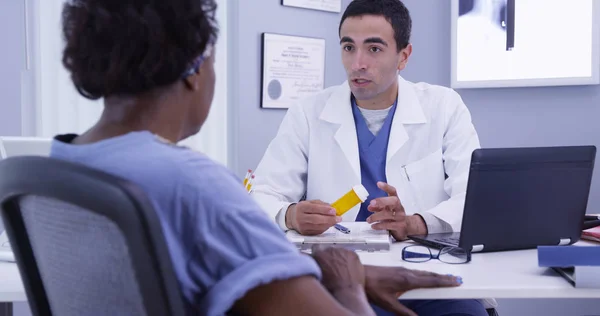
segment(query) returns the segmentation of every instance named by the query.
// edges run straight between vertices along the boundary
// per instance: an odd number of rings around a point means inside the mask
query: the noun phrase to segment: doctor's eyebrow
[[[372,43],[381,44],[387,47],[388,47],[388,43],[382,39],[378,37],[370,37],[372,38],[368,38],[365,40],[364,41],[365,45],[367,43]]]
[[[354,40],[351,38],[347,36],[345,36],[340,39],[340,44],[347,43],[354,43]]]
[[[382,39],[378,37],[372,37],[364,40],[363,43],[367,44],[371,43],[380,44],[385,46],[388,47],[388,43]],[[355,41],[351,38],[347,36],[341,37],[340,44],[347,43],[355,43]]]

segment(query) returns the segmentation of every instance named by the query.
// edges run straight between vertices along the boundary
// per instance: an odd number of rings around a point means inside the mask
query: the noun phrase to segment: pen
[[[335,224],[334,227],[339,231],[345,234],[348,234],[352,231],[346,227],[339,224]]]
[[[600,226],[600,220],[594,220],[592,221],[585,221],[583,226],[583,230],[584,230],[596,227],[596,226]]]
[[[596,215],[585,215],[584,220],[585,221],[600,220],[600,216]]]

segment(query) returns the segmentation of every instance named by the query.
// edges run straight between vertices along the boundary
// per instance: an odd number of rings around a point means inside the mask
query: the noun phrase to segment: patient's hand
[[[462,283],[462,279],[458,277],[444,275],[423,271],[406,269],[401,267],[391,267],[365,266],[366,285],[365,283],[366,292],[370,302],[390,312],[400,315],[417,315],[399,302],[397,297],[410,290],[421,288],[453,287],[458,286]]]
[[[312,255],[315,260],[321,269],[322,273],[322,279],[321,283],[332,293],[339,289],[349,288],[357,284],[362,288],[365,284],[365,273],[364,268],[356,253],[346,249],[316,245],[312,247]]]

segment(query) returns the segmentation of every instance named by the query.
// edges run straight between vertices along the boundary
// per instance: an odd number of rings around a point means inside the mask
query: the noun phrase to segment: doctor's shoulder
[[[318,92],[302,98],[294,102],[290,107],[290,109],[294,108],[299,109],[306,113],[316,112],[320,112],[325,106],[328,100],[332,94],[339,86],[332,86]]]
[[[460,110],[468,110],[460,95],[453,89],[448,87],[422,82],[411,83],[421,105],[426,112],[432,112],[432,114],[451,113]]]

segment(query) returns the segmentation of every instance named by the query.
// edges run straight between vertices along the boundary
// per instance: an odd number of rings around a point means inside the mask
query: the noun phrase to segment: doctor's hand
[[[365,289],[370,302],[384,309],[397,315],[417,315],[399,302],[398,297],[407,291],[420,288],[428,288],[451,287],[459,286],[462,282],[461,278],[457,277],[416,270],[412,270],[399,267],[366,266],[364,267],[366,279]]]
[[[419,235],[427,233],[427,228],[424,221],[421,216],[417,215],[407,216],[399,198],[396,189],[392,186],[383,182],[378,182],[377,186],[389,195],[386,197],[382,197],[371,200],[367,209],[374,213],[367,218],[367,222],[373,224],[372,228],[376,230],[388,230],[395,239],[399,241],[407,239],[407,235]]]
[[[319,200],[312,200],[308,201],[303,201],[290,206],[287,211],[285,217],[286,226],[290,229],[295,230],[302,235],[317,235],[322,233],[337,223],[341,221],[341,217],[336,216],[336,210],[331,205]]]

